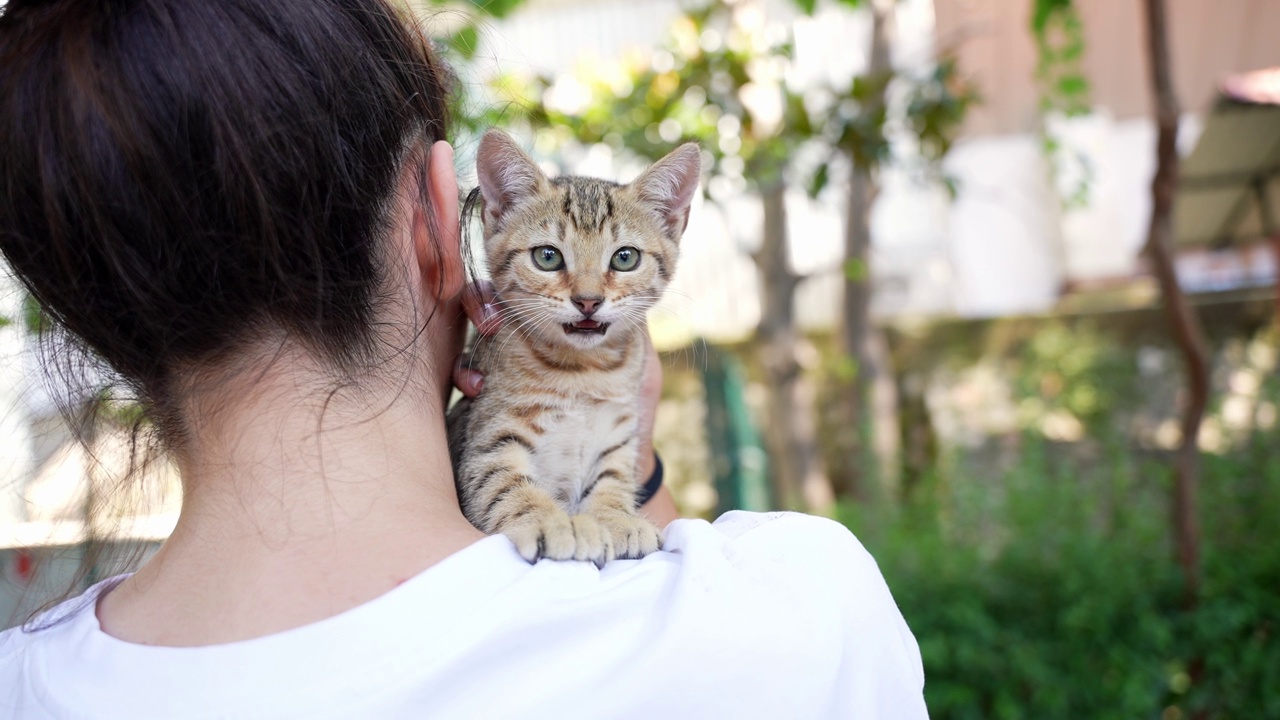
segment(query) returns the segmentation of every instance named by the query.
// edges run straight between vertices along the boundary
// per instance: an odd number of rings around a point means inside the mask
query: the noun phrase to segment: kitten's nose
[[[603,300],[603,297],[595,296],[596,297],[574,296],[570,298],[572,302],[585,316],[589,317],[596,311]]]

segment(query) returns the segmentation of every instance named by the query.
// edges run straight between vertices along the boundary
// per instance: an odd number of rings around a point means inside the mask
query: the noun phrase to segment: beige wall
[[[938,48],[956,48],[963,73],[977,84],[984,102],[974,110],[966,127],[966,134],[986,134],[1028,131],[1036,125],[1037,91],[1033,81],[1036,53],[1029,22],[1032,0],[935,0]],[[1185,111],[1204,112],[1215,98],[1217,81],[1225,74],[1280,64],[1280,3],[1275,0],[1166,0],[1170,15],[1174,76],[1180,102]],[[1141,0],[1077,0],[1086,34],[1085,72],[1092,85],[1092,100],[1121,119],[1149,113],[1147,66]]]

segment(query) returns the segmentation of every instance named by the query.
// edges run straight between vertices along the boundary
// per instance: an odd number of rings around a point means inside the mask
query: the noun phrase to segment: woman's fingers
[[[481,335],[491,335],[497,332],[502,323],[499,314],[496,310],[494,289],[488,280],[479,280],[467,286],[462,295],[463,306],[468,317]],[[472,367],[469,355],[463,354],[456,359],[453,371],[453,382],[465,397],[474,398],[482,391],[484,383],[484,374]]]
[[[638,462],[637,473],[642,482],[646,481],[654,471],[653,437],[657,408],[661,395],[663,375],[661,361],[646,332],[646,354],[640,389],[640,405],[638,415]]]
[[[640,396],[642,405],[641,412],[641,420],[647,422],[650,430],[656,414],[656,409],[661,395],[663,380],[663,373],[661,361],[646,331],[645,339],[646,347],[646,357],[642,375]]]
[[[501,320],[495,304],[495,294],[491,283],[486,280],[479,280],[469,285],[464,292],[462,298],[464,308],[470,320],[476,327],[478,332],[484,335],[493,335],[501,325]]]
[[[480,371],[470,368],[470,356],[465,354],[459,356],[455,362],[453,373],[453,382],[463,395],[470,398],[474,398],[483,390],[484,376]]]

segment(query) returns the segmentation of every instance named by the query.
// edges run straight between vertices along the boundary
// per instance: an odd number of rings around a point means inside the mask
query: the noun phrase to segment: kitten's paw
[[[543,558],[558,560],[588,560],[601,565],[614,557],[612,538],[593,517],[585,516],[569,516],[562,511],[544,513],[508,528],[503,531],[513,542],[521,556],[531,563]]]
[[[639,559],[660,549],[662,545],[661,531],[653,524],[640,516],[619,512],[613,512],[606,514],[599,514],[595,517],[611,538],[617,558],[630,559]]]

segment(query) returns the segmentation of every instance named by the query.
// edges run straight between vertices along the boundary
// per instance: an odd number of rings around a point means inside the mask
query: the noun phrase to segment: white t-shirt
[[[489,537],[463,549],[377,599],[320,622],[252,640],[189,649],[130,644],[102,632],[91,602],[110,580],[52,611],[71,614],[65,622],[31,634],[14,629],[0,635],[0,718],[167,718],[284,717],[313,718],[552,718],[556,720],[622,718],[842,718],[907,720],[926,717],[919,650],[872,558],[846,529],[832,521],[796,514],[730,512],[714,523],[682,519],[668,526],[664,551],[637,561],[613,561],[600,570],[589,562],[524,562],[504,536]]]

